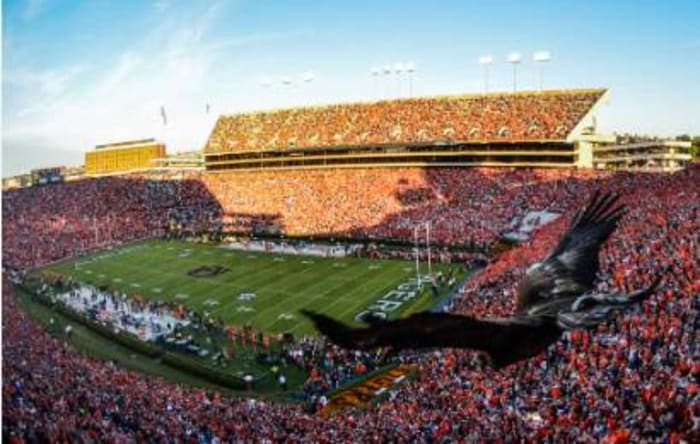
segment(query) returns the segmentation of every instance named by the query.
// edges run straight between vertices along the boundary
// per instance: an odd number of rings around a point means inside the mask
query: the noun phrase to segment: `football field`
[[[415,264],[407,261],[359,259],[285,255],[231,250],[214,244],[201,244],[179,241],[150,240],[144,242],[107,250],[50,266],[45,269],[85,282],[153,300],[174,301],[202,313],[208,312],[231,326],[249,325],[259,331],[275,333],[290,332],[304,335],[314,331],[310,323],[298,313],[304,308],[328,314],[354,324],[358,315],[367,310],[383,310],[390,318],[432,305],[436,300],[430,291],[419,290],[416,280]],[[433,264],[433,271],[447,271],[448,265]],[[421,264],[421,271],[426,272],[426,264]]]

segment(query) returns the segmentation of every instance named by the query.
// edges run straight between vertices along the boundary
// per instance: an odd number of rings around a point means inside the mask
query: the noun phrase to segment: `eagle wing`
[[[600,248],[616,228],[625,211],[625,205],[618,204],[619,196],[609,193],[603,195],[597,190],[585,209],[577,213],[556,247],[545,260],[530,267],[519,289],[517,312],[522,312],[537,303],[580,294],[593,289],[593,283],[600,266],[599,259]]]
[[[421,312],[406,318],[372,323],[367,328],[353,328],[327,316],[302,309],[303,314],[312,320],[318,330],[336,344],[344,348],[365,350],[380,347],[390,347],[394,352],[406,349],[445,348],[466,348],[487,353],[493,366],[499,368],[517,361],[537,354],[558,338],[561,330],[556,324],[537,317],[517,317],[506,319],[482,320],[465,316],[443,313]]]

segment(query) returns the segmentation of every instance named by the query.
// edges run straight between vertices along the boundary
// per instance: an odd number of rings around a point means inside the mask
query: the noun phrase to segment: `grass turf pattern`
[[[309,334],[315,332],[310,323],[298,313],[301,308],[318,311],[355,324],[355,316],[402,284],[415,277],[415,263],[406,261],[345,258],[341,259],[261,253],[230,250],[214,244],[202,244],[180,241],[151,240],[68,260],[46,268],[51,271],[79,280],[153,300],[176,301],[201,313],[208,312],[231,326],[249,325],[259,331],[271,333],[291,332],[295,334]],[[426,290],[421,295],[391,312],[390,317],[432,305],[432,298]],[[187,273],[201,266],[223,266],[229,270],[211,277],[193,277]],[[448,266],[434,263],[432,271],[447,271]],[[421,263],[421,271],[426,273],[426,263]]]

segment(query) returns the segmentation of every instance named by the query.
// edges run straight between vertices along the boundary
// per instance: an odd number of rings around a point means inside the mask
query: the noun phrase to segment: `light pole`
[[[543,89],[543,76],[544,64],[548,63],[551,59],[551,54],[547,51],[538,51],[533,54],[533,61],[539,64],[539,87],[540,93]]]
[[[315,76],[313,72],[309,71],[307,71],[301,75],[301,80],[305,83],[309,83],[315,80]]]
[[[309,97],[308,96],[303,89],[303,85],[310,85],[315,79],[315,74],[311,71],[306,71],[300,75],[301,81],[300,85],[302,86],[302,90],[300,92],[302,97],[299,97],[300,94],[297,94],[297,100],[302,102]]]
[[[489,68],[489,67],[493,62],[493,57],[489,55],[479,57],[478,63],[482,65],[483,69],[484,79],[484,84],[483,86],[484,94],[488,93]]]
[[[405,69],[406,71],[408,76],[409,86],[409,97],[412,97],[413,83],[413,74],[415,73],[416,69],[416,64],[413,62],[409,62],[405,65]]]
[[[286,97],[291,102],[290,97],[291,99],[291,91],[293,83],[293,79],[289,76],[284,76],[286,77],[282,77],[281,82],[283,86],[283,90]],[[290,104],[285,105],[286,106]]]
[[[517,66],[521,61],[521,55],[518,53],[513,53],[509,54],[506,60],[507,62],[512,64],[513,66],[513,93],[515,93],[517,89]]]
[[[390,96],[390,87],[391,89],[390,82],[390,78],[392,71],[392,67],[389,65],[385,65],[383,68],[383,73],[385,77],[387,80],[386,85],[387,83],[387,88],[386,95],[388,99]]]
[[[398,62],[394,64],[394,70],[396,74],[397,78],[398,92],[398,97],[401,97],[401,76],[404,69],[404,65],[402,63]]]
[[[377,98],[377,94],[378,78],[381,73],[381,69],[377,66],[373,66],[370,71],[373,80],[372,93],[373,98],[375,99]]]

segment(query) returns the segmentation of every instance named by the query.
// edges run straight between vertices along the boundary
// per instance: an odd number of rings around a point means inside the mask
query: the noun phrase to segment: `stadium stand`
[[[614,173],[573,170],[426,170],[407,172],[379,170],[337,178],[327,172],[296,172],[278,180],[264,174],[244,186],[231,185],[219,175],[188,176],[182,183],[138,178],[119,180],[108,178],[6,192],[3,201],[3,260],[21,269],[101,247],[93,233],[109,232],[102,242],[113,245],[144,236],[161,235],[171,213],[187,224],[219,224],[233,212],[252,214],[280,214],[285,228],[291,231],[389,233],[402,237],[405,221],[422,215],[441,222],[443,242],[456,242],[473,229],[481,239],[492,240],[506,226],[510,216],[532,206],[553,208],[570,215],[584,197],[597,188],[621,193],[631,210],[603,252],[601,286],[640,287],[663,265],[672,266],[663,289],[650,300],[590,334],[572,332],[541,356],[497,372],[484,368],[475,353],[449,350],[399,358],[419,365],[420,376],[392,391],[383,403],[328,418],[303,412],[301,407],[226,398],[213,393],[177,385],[85,357],[62,340],[47,335],[21,311],[12,297],[3,297],[3,437],[11,442],[105,440],[130,441],[180,440],[206,442],[252,440],[330,442],[483,440],[557,442],[696,442],[700,440],[699,355],[696,329],[700,299],[699,259],[700,197],[696,185],[700,179],[700,167],[694,165],[673,175]],[[514,285],[530,263],[542,257],[563,230],[565,221],[561,219],[538,230],[530,241],[496,258],[472,280],[450,309],[478,316],[508,315],[513,310]],[[342,365],[354,365],[352,354],[338,355]],[[293,221],[307,211],[302,223]]]
[[[566,90],[536,93],[475,95],[393,100],[369,103],[342,104],[312,108],[300,108],[226,116],[220,118],[205,148],[205,153],[271,150],[291,147],[318,147],[360,145],[374,145],[444,141],[469,141],[509,139],[522,140],[564,140],[591,107],[603,94],[605,90]]]
[[[18,189],[4,193],[3,259],[9,265],[20,268],[39,265],[95,249],[152,236],[163,236],[172,220],[191,231],[222,230],[228,232],[323,236],[412,239],[414,224],[431,221],[434,243],[448,245],[472,242],[483,246],[497,239],[514,216],[531,209],[548,208],[556,212],[568,208],[552,199],[549,183],[564,180],[573,174],[580,178],[592,177],[593,173],[585,171],[557,170],[444,169],[381,169],[244,173],[240,172],[208,174],[189,173],[181,180],[146,175],[95,179],[69,183],[52,190]],[[487,220],[480,216],[487,209],[492,216]]]
[[[33,267],[98,249],[155,236],[163,236],[170,222],[193,227],[198,225],[213,226],[220,217],[220,207],[200,182],[147,179],[141,176],[92,179],[66,183],[52,187],[24,188],[3,192],[3,264],[15,268]]]
[[[204,149],[207,168],[211,170],[238,168],[289,168],[368,164],[469,164],[489,166],[506,162],[550,166],[571,166],[576,161],[570,136],[605,93],[604,89],[561,90],[512,94],[467,95],[392,100],[369,103],[338,104],[312,108],[298,108],[241,114],[220,117]]]

